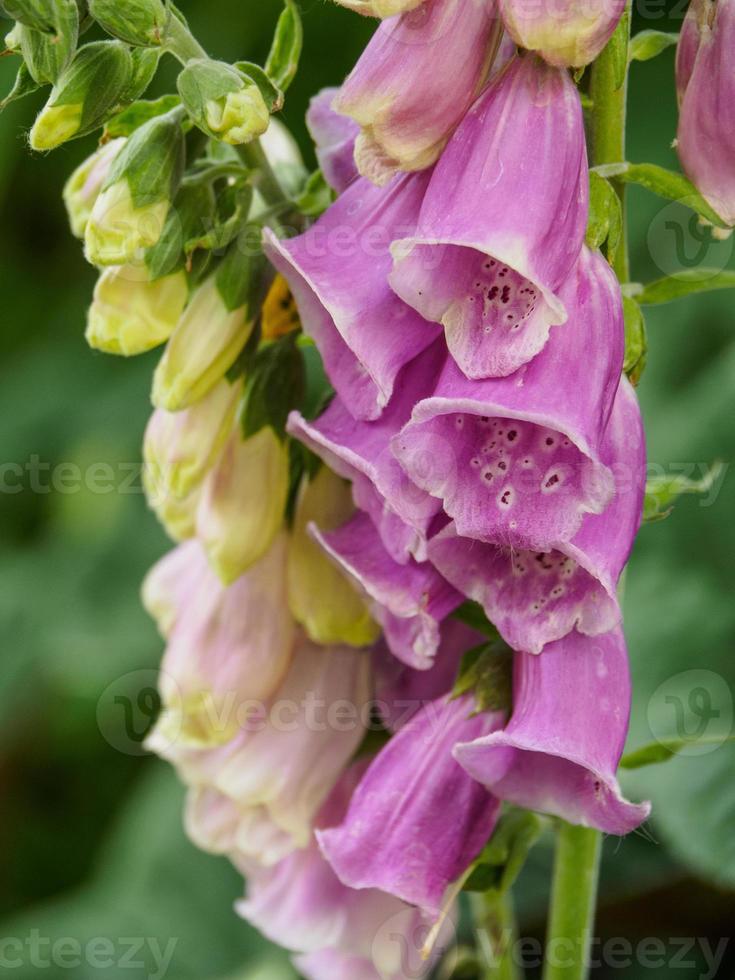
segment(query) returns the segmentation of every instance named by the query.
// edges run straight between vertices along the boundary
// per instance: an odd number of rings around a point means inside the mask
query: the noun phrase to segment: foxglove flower
[[[324,531],[329,531],[345,522],[354,511],[348,484],[326,467],[321,467],[314,477],[304,481],[297,501],[289,550],[288,569],[289,607],[312,641],[326,645],[342,643],[359,647],[375,643],[379,636],[379,628],[367,609],[367,605],[349,579],[327,556],[308,531],[313,521]]]
[[[315,524],[310,529],[324,550],[370,599],[373,613],[383,629],[388,646],[398,659],[420,671],[431,668],[439,647],[441,622],[462,603],[462,596],[451,587],[428,562],[422,563],[411,561],[403,565],[397,563],[386,550],[374,525],[367,514],[359,513],[337,530],[323,533]]]
[[[436,167],[422,207],[417,231],[392,245],[395,265],[390,281],[396,293],[427,319],[443,324],[450,351],[464,373],[473,379],[511,374],[543,349],[553,325],[565,323],[567,312],[558,291],[579,257],[588,217],[588,175],[582,111],[577,91],[567,72],[547,66],[534,55],[515,58],[473,106]]]
[[[377,888],[395,896],[434,917],[439,914],[447,887],[459,878],[483,848],[494,828],[500,803],[469,778],[451,756],[456,742],[475,741],[497,728],[501,717],[495,714],[473,714],[474,700],[462,698],[455,700],[443,699],[426,706],[411,722],[400,730],[374,760],[353,796],[345,819],[339,826],[316,832],[321,848],[342,882],[352,888]]]
[[[409,420],[414,405],[432,392],[446,357],[443,341],[439,340],[401,373],[395,395],[379,419],[370,423],[356,422],[341,397],[337,396],[318,420],[310,422],[293,412],[289,420],[289,432],[322,458],[330,468],[353,483],[353,494],[358,507],[369,513],[379,531],[385,547],[396,561],[404,565],[412,555],[420,559],[425,556],[425,544],[429,529],[441,510],[441,504],[415,485],[405,474],[389,447],[391,440]]]
[[[287,280],[298,305],[304,329],[313,338],[320,352],[331,381],[356,419],[377,419],[392,396],[398,371],[434,341],[439,331],[394,295],[386,280],[392,264],[389,249],[392,240],[413,232],[427,181],[426,175],[398,177],[388,188],[380,189],[361,179],[348,188],[317,223],[302,236],[282,241],[266,230],[266,255]]]
[[[728,225],[735,225],[735,171],[732,162],[735,151],[735,74],[732,67],[732,52],[735,39],[735,2],[731,0],[696,0],[688,13],[677,62],[678,86],[682,96],[677,140],[678,152],[684,171],[710,205]]]
[[[448,139],[482,89],[490,71],[501,31],[494,0],[430,0],[417,10],[408,12],[379,26],[356,66],[335,98],[334,110],[354,119],[361,127],[355,150],[355,159],[360,172],[375,183],[384,184],[398,171],[419,171],[431,166],[438,159]]]
[[[358,124],[347,117],[337,114],[332,107],[332,103],[339,90],[335,88],[326,88],[311,100],[306,119],[309,132],[316,146],[317,159],[323,174],[328,183],[336,192],[341,193],[359,176],[354,157],[355,142],[360,130]]]
[[[545,3],[538,0],[499,0],[500,12],[507,30],[517,44],[526,49],[540,54],[548,64],[560,67],[583,67],[595,59],[602,50],[613,33],[625,9],[625,0],[557,0],[553,3]]]
[[[611,630],[621,619],[616,587],[640,525],[646,478],[646,450],[640,410],[631,384],[623,377],[600,456],[615,476],[616,492],[612,502],[602,515],[588,515],[573,540],[550,551],[525,551],[498,544],[487,544],[459,536],[453,524],[445,528],[430,541],[429,557],[443,575],[467,596],[481,604],[506,641],[515,649],[539,654],[546,644],[562,638],[574,629],[591,637]]]
[[[87,224],[100,191],[107,179],[114,160],[125,144],[125,138],[118,138],[106,143],[76,169],[64,187],[63,196],[72,232],[78,239],[84,239]]]
[[[207,565],[201,561],[202,554],[200,544],[195,541],[188,541],[169,552],[152,567],[144,579],[141,591],[141,596],[145,609],[154,620],[160,633],[165,639],[169,638],[175,626],[180,622],[189,601],[189,597],[196,593],[202,580],[208,573]]]
[[[622,368],[624,333],[620,292],[616,278],[602,257],[585,249],[561,293],[570,311],[570,322],[552,335],[543,353],[514,376],[477,382],[468,380],[451,360],[447,363],[434,393],[415,407],[411,420],[392,443],[393,451],[411,480],[442,503],[461,536],[519,549],[548,550],[573,537],[586,514],[602,513],[613,495],[612,474],[599,458],[601,440],[612,407]],[[434,464],[426,467],[427,456]]]
[[[541,656],[518,654],[514,663],[514,713],[506,728],[471,742],[457,745],[453,753],[462,766],[494,794],[517,805],[561,817],[571,823],[592,827],[607,833],[623,835],[638,827],[649,815],[649,804],[633,804],[623,799],[615,775],[627,734],[630,705],[630,680],[625,641],[620,628],[592,640],[575,632],[547,648]]]

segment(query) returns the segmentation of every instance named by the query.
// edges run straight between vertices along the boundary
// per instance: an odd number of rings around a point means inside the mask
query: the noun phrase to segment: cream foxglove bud
[[[129,87],[133,72],[133,63],[129,50],[119,41],[92,43],[80,49],[70,66],[61,74],[46,105],[39,114],[30,133],[30,144],[33,149],[39,151],[51,150],[74,138],[85,135],[102,125],[124,99]]]
[[[185,308],[188,296],[188,285],[185,273],[180,271],[151,282],[145,267],[128,265],[105,269],[95,288],[93,302],[88,314],[86,338],[91,347],[106,353],[127,356],[142,354],[167,341],[177,324]]]
[[[287,448],[278,438],[272,428],[266,426],[245,441],[238,430],[232,435],[218,464],[204,483],[201,503],[197,515],[197,535],[204,544],[211,563],[224,583],[232,583],[267,552],[283,524],[289,486],[289,460]]]
[[[246,144],[267,131],[270,121],[270,112],[258,86],[250,79],[235,68],[225,63],[203,59],[198,59],[189,62],[179,76],[177,85],[183,104],[199,128],[210,137],[232,145]]]
[[[124,265],[138,258],[141,251],[156,245],[162,234],[172,201],[180,184],[184,165],[184,137],[181,124],[182,110],[176,109],[165,115],[153,118],[135,131],[115,160],[110,173],[95,204],[87,226],[85,239],[87,259],[95,265]]]
[[[144,46],[159,46],[162,42],[162,34],[170,15],[162,0],[89,0],[89,12],[106,32],[130,44]]]
[[[155,514],[169,537],[176,542],[187,541],[195,536],[196,532],[197,513],[201,497],[201,486],[197,487],[185,498],[179,498],[165,489],[155,485],[150,478],[148,473],[144,468],[143,475],[143,485],[148,505]]]
[[[500,12],[508,32],[518,45],[541,55],[547,63],[559,67],[584,67],[596,58],[612,35],[625,9],[625,0],[526,0],[499,0]]]
[[[155,406],[170,412],[180,411],[193,405],[211,391],[233,365],[249,338],[253,323],[247,321],[246,306],[231,311],[220,293],[215,277],[209,277],[196,291],[172,335],[154,376],[152,399]]]
[[[100,148],[74,171],[64,187],[63,195],[73,235],[80,239],[84,239],[87,223],[101,189],[109,175],[110,169],[117,155],[125,144],[125,138],[119,138],[111,141]]]
[[[363,15],[384,18],[392,17],[414,9],[420,6],[426,0],[336,0],[340,5]]]
[[[308,531],[312,522],[325,532],[329,532],[348,520],[354,510],[348,484],[326,467],[321,467],[315,476],[303,484],[297,505],[288,563],[289,604],[293,615],[314,642],[328,645],[342,643],[357,647],[369,645],[377,641],[380,631],[370,614],[365,603],[347,578],[327,556]]]

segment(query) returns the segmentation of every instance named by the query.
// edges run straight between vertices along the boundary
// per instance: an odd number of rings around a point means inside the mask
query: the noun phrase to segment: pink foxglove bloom
[[[388,646],[398,659],[419,670],[428,670],[432,665],[440,644],[440,627],[443,620],[462,603],[462,596],[446,582],[431,564],[411,560],[403,565],[397,563],[386,550],[373,523],[367,514],[359,513],[339,529],[322,533],[314,524],[310,530],[326,552],[354,581],[371,602],[373,614],[382,627]]]
[[[356,66],[335,98],[334,109],[354,119],[361,127],[354,152],[360,173],[378,184],[386,183],[398,171],[418,171],[429,167],[438,159],[448,139],[480,92],[491,70],[501,31],[494,0],[429,0],[418,9],[380,25]]]
[[[316,146],[317,159],[327,183],[338,193],[342,193],[359,175],[354,158],[354,148],[359,129],[359,125],[347,117],[337,114],[332,108],[332,103],[339,90],[335,88],[326,88],[312,98],[306,118],[309,132]]]
[[[650,805],[628,803],[622,796],[615,776],[627,734],[630,704],[630,678],[625,641],[620,628],[592,640],[575,633],[549,647],[542,655],[518,654],[514,663],[514,713],[506,728],[469,743],[457,745],[453,753],[462,766],[494,794],[517,805],[561,817],[569,822],[599,829],[607,833],[623,835],[638,827],[649,815]]]
[[[427,184],[427,175],[399,177],[385,189],[376,188],[363,178],[351,185],[313,227],[299,237],[280,241],[266,230],[265,252],[288,282],[298,306],[305,331],[314,339],[333,385],[356,419],[377,419],[392,396],[398,372],[436,338],[438,330],[397,297],[386,282],[391,265],[390,242],[414,231],[419,209]]]
[[[616,588],[640,525],[646,478],[646,447],[640,411],[633,388],[625,378],[621,382],[601,455],[616,479],[615,498],[602,515],[588,515],[573,540],[550,551],[525,551],[498,544],[486,544],[458,536],[455,527],[451,524],[430,540],[429,558],[449,581],[466,595],[481,604],[506,641],[515,649],[539,654],[546,644],[562,638],[574,629],[591,636],[607,632],[621,620]]]
[[[491,713],[474,714],[474,700],[466,697],[455,700],[443,699],[428,705],[402,728],[374,760],[353,796],[346,818],[340,826],[317,832],[322,850],[341,880],[352,888],[379,888],[421,909],[429,916],[438,916],[448,887],[460,877],[485,845],[495,825],[500,803],[470,778],[451,756],[455,743],[478,740],[500,726],[500,716]]]
[[[735,168],[732,161],[735,156],[735,73],[733,69],[732,54],[735,43],[735,0],[695,0],[687,16],[677,64],[679,90],[682,94],[677,141],[679,155],[684,171],[710,205],[728,225],[735,225]]]
[[[440,339],[402,372],[394,397],[379,419],[370,423],[356,422],[342,398],[336,397],[318,421],[308,422],[296,412],[289,419],[289,433],[303,442],[333,470],[353,483],[353,496],[358,507],[369,513],[380,533],[385,547],[396,561],[404,565],[412,555],[420,559],[425,556],[425,543],[431,525],[441,509],[441,503],[417,487],[402,469],[391,450],[391,440],[408,421],[415,404],[432,392],[446,357],[444,342]],[[427,458],[426,465],[433,465],[433,461]]]
[[[470,382],[452,360],[448,361],[433,396],[416,405],[411,421],[393,441],[393,451],[411,479],[422,489],[440,500],[462,536],[519,549],[547,550],[573,538],[586,514],[602,513],[614,494],[612,474],[599,458],[601,440],[613,403],[623,361],[623,320],[619,285],[605,259],[585,249],[561,292],[570,310],[570,321],[552,335],[543,353],[512,377]],[[433,466],[426,467],[426,456],[433,458]]]
[[[595,59],[602,50],[613,33],[625,9],[625,0],[499,0],[501,14],[506,28],[517,44],[526,49],[540,54],[548,64],[560,67],[583,67]]]
[[[588,213],[588,174],[583,118],[578,92],[567,72],[547,66],[534,55],[514,58],[473,106],[436,167],[422,207],[417,231],[392,245],[395,265],[390,281],[397,294],[428,320],[443,323],[449,349],[464,373],[471,378],[506,376],[530,360],[544,348],[552,326],[564,323],[568,315],[558,290],[575,265],[584,239]]]

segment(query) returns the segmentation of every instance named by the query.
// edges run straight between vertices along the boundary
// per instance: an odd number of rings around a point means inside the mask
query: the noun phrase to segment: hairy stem
[[[207,58],[207,53],[191,33],[185,23],[174,14],[170,17],[166,28],[163,47],[176,57],[185,66],[189,60]]]

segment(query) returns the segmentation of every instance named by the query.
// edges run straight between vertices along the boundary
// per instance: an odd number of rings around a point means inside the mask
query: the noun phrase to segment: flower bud
[[[12,39],[13,49],[19,47],[29,74],[39,86],[47,84],[56,85],[62,74],[66,72],[76,55],[80,30],[80,11],[76,0],[14,0],[10,3],[6,1],[6,8],[15,8],[17,22]]]
[[[95,265],[123,265],[135,261],[141,250],[155,246],[160,238],[174,197],[180,183],[184,165],[184,137],[181,125],[181,110],[176,109],[165,115],[153,118],[135,131],[115,160],[109,175],[95,204],[87,226],[85,239],[87,259]]]
[[[100,148],[74,171],[64,187],[63,196],[73,234],[80,239],[84,239],[87,223],[101,189],[109,175],[110,169],[117,155],[125,144],[125,138],[119,138],[111,141]]]
[[[177,85],[183,104],[198,127],[209,136],[231,145],[245,144],[266,132],[270,121],[270,113],[259,87],[251,80],[235,68],[222,62],[199,59],[189,62],[179,76]]]
[[[181,412],[170,413],[157,408],[149,422],[144,439],[144,457],[150,483],[180,498],[186,497],[202,482],[219,457],[232,427],[238,403],[242,393],[242,383],[232,383],[223,378],[207,396],[190,408]]]
[[[167,22],[169,14],[161,0],[89,0],[89,12],[106,32],[130,44],[144,46],[156,46],[161,44],[163,30]]]
[[[30,134],[30,146],[37,151],[52,150],[69,140],[86,135],[103,124],[119,105],[128,89],[133,70],[130,52],[121,42],[94,42],[80,49],[70,66],[59,78],[46,105],[38,116]]]
[[[544,0],[500,0],[500,11],[507,30],[515,42],[524,48],[539,53],[547,63],[559,67],[584,67],[596,58],[612,35],[625,9],[625,0],[554,0],[553,4]]]
[[[426,0],[335,0],[341,5],[363,15],[384,18],[392,17],[414,9],[422,4]]]
[[[218,465],[205,482],[196,525],[197,534],[207,551],[210,562],[225,584],[232,583],[266,553],[283,524],[289,486],[289,459],[287,449],[270,427],[266,426],[246,441],[238,430],[233,434]]]
[[[92,348],[111,354],[130,356],[145,353],[168,340],[183,312],[188,296],[188,286],[186,274],[182,271],[151,282],[145,267],[127,265],[107,268],[96,284],[92,306],[89,311],[86,338]]]
[[[326,467],[321,467],[314,478],[304,484],[298,499],[288,563],[289,604],[294,618],[303,625],[310,638],[318,643],[326,645],[345,643],[351,646],[367,646],[377,641],[380,630],[372,618],[365,603],[343,573],[328,557],[308,531],[313,521],[322,531],[332,531],[348,520],[354,510],[348,484]]]
[[[239,356],[252,331],[252,323],[247,322],[245,306],[232,311],[227,306],[217,286],[215,277],[210,277],[197,289],[174,332],[154,375],[152,399],[155,406],[173,412],[190,407],[206,395],[225,375]]]

